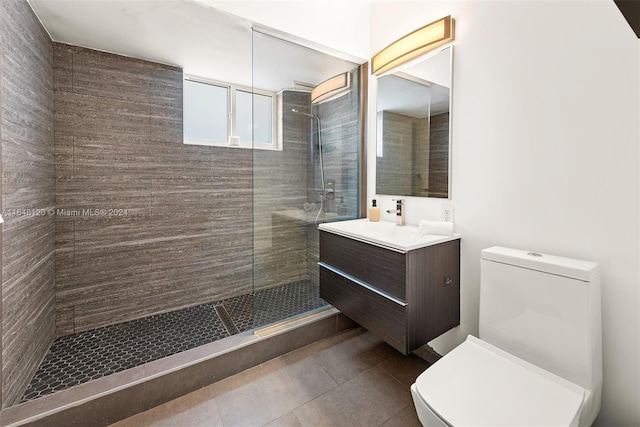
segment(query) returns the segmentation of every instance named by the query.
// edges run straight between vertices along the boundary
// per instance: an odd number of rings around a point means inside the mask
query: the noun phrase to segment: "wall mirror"
[[[451,138],[450,125],[452,69],[453,46],[448,46],[410,63],[378,78],[376,126],[377,155],[376,166],[376,190],[377,194],[443,198],[450,198],[450,180]]]

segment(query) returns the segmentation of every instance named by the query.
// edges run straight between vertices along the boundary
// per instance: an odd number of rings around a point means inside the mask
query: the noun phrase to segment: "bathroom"
[[[467,333],[477,333],[480,250],[493,245],[517,247],[596,261],[602,266],[604,378],[602,409],[596,425],[638,426],[639,342],[639,201],[638,104],[638,41],[613,2],[388,2],[340,2],[341,14],[335,14],[322,2],[310,2],[301,10],[276,2],[210,2],[215,8],[365,61],[390,42],[442,16],[452,15],[456,20],[453,96],[451,194],[456,232],[461,234],[461,325],[430,344],[442,355],[464,340]],[[219,158],[220,185],[233,197],[223,229],[251,230],[252,208],[242,208],[253,183],[240,179],[243,168],[251,168],[251,151],[247,150],[245,159]],[[65,224],[55,223],[24,237],[25,241],[38,242],[48,279],[62,284],[64,269],[58,268],[58,257],[74,256],[64,249],[64,239],[53,246],[52,231],[64,238]],[[375,107],[376,79],[368,78],[367,139],[367,203],[377,197],[385,221],[394,219],[383,211],[394,207],[390,196],[375,196]],[[10,333],[20,308],[7,303],[12,266],[30,257],[9,245],[12,229],[3,228],[3,333]],[[229,287],[253,275],[251,264],[236,262],[241,255],[252,256],[250,231],[231,246],[212,249],[231,273]],[[152,202],[123,174],[119,186],[106,188],[119,207],[142,211]],[[51,170],[51,160],[41,160],[45,154],[30,151],[37,159],[21,160],[5,144],[6,132],[3,124],[3,195],[10,193],[12,183],[23,183],[24,177],[10,167],[40,160]],[[141,161],[150,160],[156,167],[188,177],[204,166],[198,153],[180,165],[167,151],[146,153]],[[424,218],[440,218],[443,200],[409,197],[406,203],[406,221],[412,225]],[[131,253],[117,251],[106,255],[99,273],[125,286],[132,276],[146,273],[143,265],[132,265],[133,271],[108,269]],[[208,253],[202,253],[202,262],[184,266],[177,257],[165,273],[184,280],[206,272]],[[86,173],[100,174],[134,161],[130,147],[122,146],[120,163],[105,165],[96,152]],[[64,202],[55,189],[59,183],[50,175],[34,192],[45,199],[43,205],[60,207]],[[73,142],[55,141],[55,177],[63,173]],[[148,217],[128,217],[133,228],[113,230],[117,239],[133,230],[145,233]],[[87,236],[82,243],[90,250],[97,240],[109,245],[108,236]],[[55,327],[64,328],[71,314],[60,311]],[[169,104],[150,124],[162,126]],[[26,25],[7,29],[18,34],[28,34]],[[62,183],[71,191],[82,192],[71,181]],[[3,340],[3,361],[12,344]],[[168,233],[175,220],[167,209]],[[93,207],[90,194],[85,194],[88,209]],[[53,110],[53,97],[42,102]],[[185,190],[177,186],[170,194],[179,195]],[[52,330],[37,330],[41,335],[50,334]],[[3,120],[10,114],[3,106]],[[52,252],[57,251],[55,270]],[[169,298],[157,296],[159,303]]]

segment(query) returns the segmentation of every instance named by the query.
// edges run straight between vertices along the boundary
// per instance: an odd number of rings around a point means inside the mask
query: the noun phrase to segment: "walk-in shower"
[[[55,85],[56,96],[67,101],[54,104],[59,117],[80,117],[77,122],[56,121],[56,154],[57,198],[60,212],[83,212],[82,207],[117,208],[129,216],[89,217],[60,214],[55,218],[55,320],[47,355],[41,355],[7,398],[8,405],[26,402],[212,342],[253,332],[329,307],[319,296],[317,223],[356,218],[360,213],[362,126],[361,112],[362,73],[358,64],[249,29],[244,45],[252,52],[247,80],[239,71],[236,77],[208,75],[192,80],[191,89],[201,87],[220,95],[236,119],[227,123],[230,134],[211,143],[183,143],[183,70],[64,44],[54,45],[56,66]],[[123,69],[135,81],[154,81],[154,90],[167,90],[150,99],[145,85],[96,87],[87,76],[100,76],[100,81],[115,81]],[[63,82],[83,81],[98,101],[87,108],[73,86]],[[137,114],[126,114],[111,105],[120,101]],[[340,75],[326,93],[314,89]],[[299,90],[294,81],[310,82],[310,90]],[[65,68],[65,59],[71,57],[77,66]],[[265,144],[265,135],[277,138]]]

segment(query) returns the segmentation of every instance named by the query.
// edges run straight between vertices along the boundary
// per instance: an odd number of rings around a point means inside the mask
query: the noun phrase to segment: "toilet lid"
[[[579,386],[501,350],[470,335],[466,341],[439,360],[416,379],[416,388],[425,403],[444,420],[452,426],[569,426],[577,425],[579,411],[586,390]]]

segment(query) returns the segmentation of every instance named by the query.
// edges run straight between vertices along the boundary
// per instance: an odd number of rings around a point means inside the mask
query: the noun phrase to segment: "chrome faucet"
[[[404,199],[394,199],[392,200],[396,202],[396,209],[394,210],[387,210],[387,213],[395,213],[396,215],[396,225],[403,226],[405,225],[405,212],[403,208],[404,206]]]

